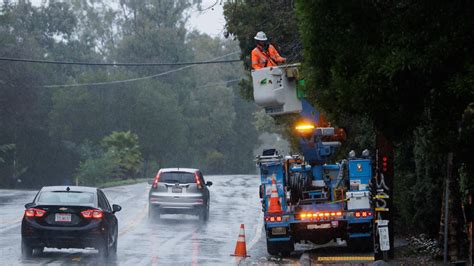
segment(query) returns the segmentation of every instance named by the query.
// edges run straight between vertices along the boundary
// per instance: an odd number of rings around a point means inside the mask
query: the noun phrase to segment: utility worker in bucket
[[[252,65],[252,69],[255,70],[260,69],[266,67],[277,66],[278,63],[282,63],[287,62],[285,58],[281,57],[275,47],[269,43],[265,33],[261,31],[256,34],[254,38],[256,41],[256,47],[252,51],[251,55]]]

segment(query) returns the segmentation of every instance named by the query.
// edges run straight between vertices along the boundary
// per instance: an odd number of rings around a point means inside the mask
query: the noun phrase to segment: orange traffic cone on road
[[[268,213],[278,213],[282,212],[282,209],[280,201],[278,194],[275,177],[273,175],[272,180],[271,193],[268,205]]]
[[[246,248],[245,237],[244,224],[242,224],[241,223],[240,230],[234,254],[231,254],[231,256],[244,257],[251,257],[247,255]]]

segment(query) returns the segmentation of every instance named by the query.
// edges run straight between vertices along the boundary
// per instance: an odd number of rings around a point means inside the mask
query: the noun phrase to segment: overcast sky
[[[202,0],[202,7],[201,11],[195,8],[190,11],[191,16],[189,21],[187,25],[190,30],[195,29],[201,32],[206,33],[213,37],[222,37],[222,33],[225,25],[225,20],[223,14],[223,0]],[[45,0],[30,0],[34,5],[39,6]],[[119,0],[112,0],[111,3]],[[115,6],[112,3],[111,6]]]
[[[189,29],[196,29],[200,31],[208,34],[214,37],[222,37],[222,33],[225,25],[225,20],[223,14],[223,6],[220,0],[202,0],[202,12],[195,10],[192,11],[190,21],[189,19],[188,25]]]

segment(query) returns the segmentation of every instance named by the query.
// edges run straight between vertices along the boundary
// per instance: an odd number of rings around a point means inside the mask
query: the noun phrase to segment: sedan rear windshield
[[[38,202],[40,204],[94,204],[94,193],[90,192],[76,192],[68,191],[70,192],[62,191],[44,191],[39,195]]]
[[[196,183],[195,176],[193,173],[183,172],[165,172],[160,174],[160,177],[159,182],[172,183],[178,183],[182,184],[187,183]]]

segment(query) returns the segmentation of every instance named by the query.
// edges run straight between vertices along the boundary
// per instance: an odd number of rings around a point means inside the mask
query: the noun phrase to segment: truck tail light
[[[359,212],[354,212],[353,215],[357,218],[366,218],[372,216],[372,212],[368,211],[357,211]]]
[[[305,219],[326,219],[326,220],[330,218],[332,219],[342,216],[343,213],[341,211],[333,212],[335,211],[331,212],[303,212],[296,215],[296,219],[300,219],[298,220]]]
[[[282,220],[282,216],[271,216],[269,217],[265,217],[265,221],[268,222],[281,222]]]

